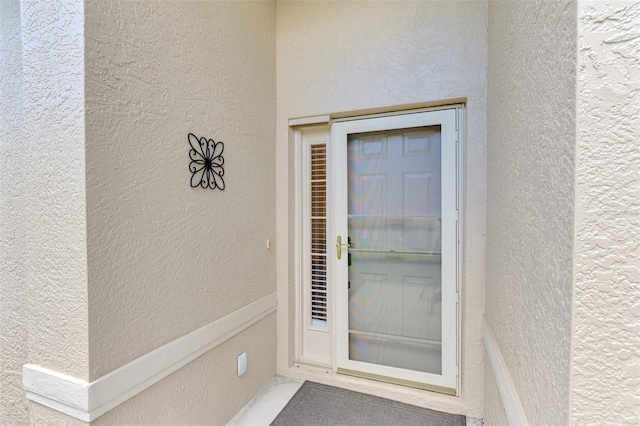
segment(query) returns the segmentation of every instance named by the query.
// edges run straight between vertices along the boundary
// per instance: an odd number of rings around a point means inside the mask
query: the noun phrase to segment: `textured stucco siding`
[[[390,2],[277,2],[277,163],[278,295],[278,369],[284,372],[293,361],[294,339],[294,225],[294,152],[288,127],[288,119],[298,117],[461,97],[467,98],[465,187],[464,283],[462,289],[462,392],[460,398],[433,396],[424,399],[435,408],[481,417],[482,398],[483,362],[480,326],[484,300],[485,166],[486,109],[487,2],[433,2],[394,1]]]
[[[544,1],[504,2],[489,2],[487,142],[487,244],[486,319],[493,332],[529,421],[533,424],[557,425],[568,423],[572,294],[575,144],[576,110],[576,3],[568,1]],[[485,415],[500,411],[495,407],[485,407]],[[486,418],[488,423],[498,423],[497,419]]]
[[[22,381],[20,371],[27,357],[26,327],[24,321],[25,302],[28,296],[26,273],[28,265],[24,261],[26,255],[25,226],[23,214],[25,201],[22,196],[28,183],[25,179],[25,169],[29,162],[28,145],[22,136],[22,56],[20,0],[2,0],[0,4],[0,425],[27,423],[27,405],[23,397]]]
[[[640,2],[612,2],[580,1],[578,27],[578,122],[576,179],[575,302],[572,402],[571,418],[575,425],[640,424]]]
[[[28,310],[22,319],[27,327],[28,361],[82,379],[88,379],[88,338],[87,283],[84,123],[84,10],[82,1],[46,2],[33,0],[21,2],[22,33],[23,105],[22,140],[29,155],[28,161],[20,166],[29,169],[25,175],[24,209],[19,213],[26,222],[27,279],[28,297],[24,300]]]
[[[0,246],[0,402],[0,425],[27,424],[33,420],[22,387],[22,365],[29,362],[84,378],[88,378],[88,322],[87,317],[84,146],[84,75],[83,5],[81,1],[50,2],[3,0],[0,4]]]
[[[91,422],[91,426],[122,425],[150,426],[165,425],[225,425],[264,385],[272,377],[275,363],[275,313],[267,317],[215,348],[196,359],[152,386]],[[38,426],[86,426],[86,423],[39,404],[31,404],[29,425]],[[243,351],[250,353],[247,372],[239,379],[236,375],[236,356]],[[27,424],[20,422],[6,422],[2,425]]]
[[[1,199],[2,287],[0,424],[79,424],[83,423],[36,403],[26,404],[19,370],[26,361],[90,382],[152,350],[275,291],[275,250],[266,248],[266,238],[275,238],[275,2],[143,2],[79,1],[50,2],[2,0],[2,16],[2,82]],[[275,315],[271,315],[104,416],[97,422],[123,424],[223,424],[275,374]],[[190,188],[188,132],[225,142],[225,192]],[[245,350],[249,357],[249,371],[239,379],[236,375],[236,356]]]
[[[93,380],[164,344],[209,323],[275,291],[275,249],[266,249],[266,239],[275,237],[275,2],[104,1],[86,2],[87,199],[91,376]],[[190,180],[187,133],[224,142],[225,191],[190,187]],[[214,367],[207,376],[212,382],[217,381]],[[275,354],[265,353],[266,357],[275,362]]]
[[[276,317],[274,313],[188,364],[138,395],[100,417],[90,424],[97,425],[225,425],[260,390],[275,373]],[[236,374],[236,356],[244,351],[248,352],[248,368],[246,373],[238,378]]]

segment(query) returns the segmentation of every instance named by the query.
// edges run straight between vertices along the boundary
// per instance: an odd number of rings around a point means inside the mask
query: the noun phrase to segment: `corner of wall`
[[[22,338],[27,340],[29,351],[29,362],[66,372],[82,378],[88,378],[88,321],[86,235],[84,88],[84,5],[82,0],[71,0],[63,3],[30,1],[21,1],[23,104],[23,120],[20,139],[29,155],[29,162],[20,166],[28,168],[23,175],[25,192],[21,194],[24,201],[24,209],[19,215],[26,225],[25,246],[28,287],[23,320],[27,330]]]
[[[575,424],[637,424],[640,418],[640,399],[638,395],[638,379],[640,375],[640,310],[640,271],[638,263],[640,256],[640,154],[640,31],[640,2],[618,2],[580,1],[578,9],[578,98],[576,188],[576,201],[574,277],[574,306],[571,401],[570,421]]]
[[[81,397],[68,404],[79,417],[90,419],[106,407],[94,401],[105,398],[104,384],[125,370],[137,385],[114,397],[124,408],[111,416],[121,423],[144,423],[151,412],[157,422],[191,417],[201,423],[222,422],[231,417],[275,373],[275,273],[274,250],[265,249],[265,240],[275,238],[275,2],[140,2],[82,1],[48,2],[3,0],[2,18],[7,5],[17,6],[21,61],[17,75],[24,77],[24,125],[17,126],[24,155],[11,160],[11,167],[24,169],[11,193],[24,188],[12,205],[11,223],[24,220],[26,260],[17,265],[28,269],[19,293],[27,307],[20,314],[25,330],[17,330],[9,343],[28,352],[14,357],[12,368],[28,362],[26,370],[37,370],[80,392]],[[132,362],[145,363],[155,351],[210,326],[223,331],[230,321],[231,330],[211,339],[209,347],[169,377],[153,386],[145,368],[128,368]],[[225,192],[191,188],[187,133],[192,132],[225,143]],[[175,389],[192,387],[180,397],[199,393],[217,399],[208,407],[192,397],[190,413],[170,409],[176,405]],[[239,350],[250,350],[250,371],[243,378],[231,377]],[[34,422],[45,422],[50,409],[31,402]],[[64,389],[53,386],[42,391],[54,400],[65,399]],[[2,291],[2,344],[5,349],[4,295]],[[24,386],[34,401],[33,383],[28,376]],[[22,393],[9,401],[26,408]],[[256,303],[265,309],[251,318]],[[2,216],[1,238],[8,229]],[[0,68],[4,89],[5,61]],[[1,200],[5,200],[3,167]],[[128,398],[154,403],[123,402]],[[63,414],[50,415],[52,423]],[[19,219],[14,212],[24,206]],[[0,103],[5,118],[4,96]]]
[[[565,0],[554,2],[537,1],[519,2],[491,1],[489,5],[487,113],[487,232],[485,317],[490,326],[527,416],[532,423],[547,424],[565,423],[569,420],[572,296],[576,136],[576,1]],[[496,412],[487,406],[486,413]]]
[[[27,274],[28,266],[25,240],[28,227],[22,214],[28,201],[24,197],[29,182],[24,178],[29,173],[28,166],[32,154],[25,143],[22,133],[23,99],[21,14],[19,0],[0,0],[0,257],[2,264],[0,268],[0,424],[26,424],[28,420],[28,406],[24,400],[20,372],[22,364],[26,363],[28,350],[26,337],[26,303],[29,295]]]

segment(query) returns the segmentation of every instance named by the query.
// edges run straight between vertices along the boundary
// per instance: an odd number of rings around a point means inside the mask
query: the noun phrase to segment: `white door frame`
[[[294,132],[295,168],[295,234],[295,296],[295,362],[325,365],[337,371],[338,365],[335,338],[338,334],[336,316],[336,303],[339,304],[335,287],[337,270],[332,267],[333,262],[329,263],[327,273],[331,281],[328,286],[328,297],[330,302],[328,330],[330,334],[329,356],[328,363],[322,362],[317,363],[303,355],[303,323],[302,318],[304,314],[302,288],[302,257],[304,249],[301,242],[302,202],[301,192],[302,178],[302,130],[310,125],[325,125],[327,129],[327,154],[329,162],[327,172],[329,176],[333,175],[332,169],[336,153],[333,147],[333,141],[339,128],[345,129],[341,123],[350,122],[356,128],[362,126],[367,131],[376,131],[367,125],[367,119],[389,118],[393,123],[399,116],[416,120],[418,126],[429,125],[421,120],[421,114],[426,113],[430,114],[433,122],[434,113],[444,111],[447,118],[444,122],[449,123],[453,116],[456,131],[455,140],[456,159],[455,176],[456,211],[457,217],[455,226],[457,246],[456,251],[456,290],[455,299],[459,300],[459,290],[462,277],[462,258],[463,166],[463,151],[462,146],[463,136],[464,109],[462,104],[443,107],[432,107],[415,110],[410,110],[331,120],[331,116],[314,117],[310,119],[302,119],[290,120],[290,126]],[[446,389],[455,388],[455,395],[459,395],[460,385],[460,377],[459,370],[461,354],[459,349],[461,332],[459,303],[456,303],[455,316],[456,323],[455,328],[456,351],[454,355],[456,367],[454,385],[451,387],[451,374],[450,368]],[[329,214],[327,220],[327,236],[328,256],[332,258],[336,256],[335,249],[336,225],[333,220],[334,214]],[[333,179],[328,179],[327,190],[330,195],[335,190]],[[327,209],[333,211],[332,199],[329,199]],[[390,129],[388,121],[380,130]],[[412,127],[404,123],[399,128]],[[438,386],[430,388],[439,392]],[[443,124],[437,119],[435,124]],[[346,133],[354,132],[351,128]]]
[[[310,199],[310,181],[311,167],[309,155],[312,145],[325,145],[327,150],[327,161],[329,157],[330,142],[331,137],[329,123],[317,125],[306,126],[295,129],[296,171],[296,221],[295,225],[296,233],[296,304],[295,325],[296,335],[295,358],[297,362],[323,367],[332,367],[333,339],[333,310],[329,309],[327,313],[327,325],[323,327],[314,326],[311,322],[311,289],[310,276],[311,272],[310,259],[311,252],[309,248],[311,244],[310,232],[311,228]],[[333,306],[331,286],[327,281],[327,306]],[[327,270],[327,280],[331,279]]]

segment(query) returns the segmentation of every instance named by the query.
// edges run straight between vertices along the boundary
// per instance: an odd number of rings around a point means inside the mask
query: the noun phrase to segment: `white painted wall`
[[[87,269],[86,252],[84,156],[84,17],[82,0],[59,3],[8,0],[0,2],[0,75],[1,79],[0,114],[0,162],[0,254],[2,258],[0,281],[0,363],[0,424],[20,424],[32,421],[22,387],[21,368],[27,360],[49,368],[61,370],[82,378],[88,377],[88,324],[86,282]]]
[[[19,0],[0,1],[0,264],[0,424],[27,423],[27,406],[24,400],[20,371],[27,357],[27,343],[25,339],[25,325],[22,320],[24,313],[28,281],[26,277],[27,263],[22,261],[27,254],[25,236],[27,228],[22,214],[26,205],[22,195],[28,184],[24,177],[28,170],[29,148],[22,137],[22,54],[20,4]]]
[[[569,420],[569,388],[572,293],[576,96],[576,2],[557,1],[489,2],[487,137],[487,273],[485,310],[487,323],[492,330],[514,385],[512,392],[518,395],[530,424],[566,424]],[[500,425],[502,408],[493,406],[500,401],[496,398],[486,398],[485,422]],[[495,384],[490,381],[484,386],[486,394],[494,393]]]
[[[435,408],[481,417],[482,407],[483,360],[480,329],[484,300],[485,160],[486,52],[487,6],[484,2],[277,2],[277,204],[278,338],[278,370],[284,373],[294,359],[294,169],[292,140],[288,128],[288,118],[461,97],[468,97],[465,181],[465,258],[463,294],[463,336],[462,397],[423,398]]]
[[[575,262],[575,294],[572,367],[571,420],[574,424],[638,424],[640,420],[640,265],[640,69],[640,3],[585,1],[578,4],[578,119],[576,179]]]
[[[31,173],[23,176],[29,181],[23,194],[24,206],[22,213],[28,222],[26,235],[28,256],[29,311],[25,320],[29,330],[27,338],[30,362],[86,379],[88,375],[88,339],[85,175],[84,66],[84,10],[82,1],[71,1],[60,3],[34,1],[22,1],[21,8],[22,15],[23,119],[22,136],[30,155],[28,166]]]

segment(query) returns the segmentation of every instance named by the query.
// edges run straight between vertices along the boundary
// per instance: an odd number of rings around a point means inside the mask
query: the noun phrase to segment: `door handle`
[[[349,241],[348,243],[342,243],[342,238],[339,234],[337,237],[336,249],[337,247],[337,258],[340,259],[341,259],[342,255],[342,247],[349,247],[351,246],[351,242],[349,238],[348,242]]]

